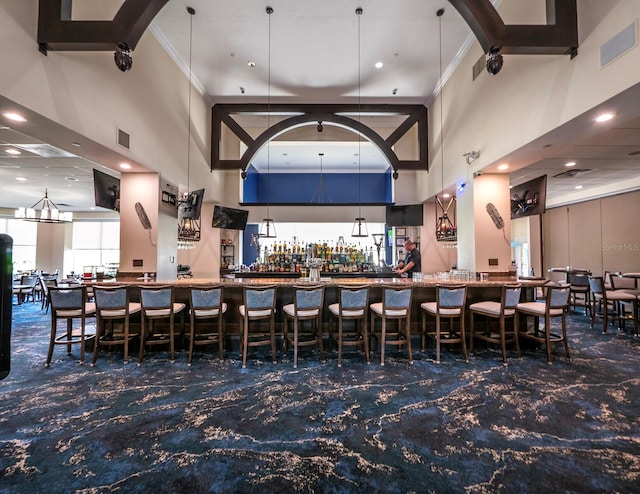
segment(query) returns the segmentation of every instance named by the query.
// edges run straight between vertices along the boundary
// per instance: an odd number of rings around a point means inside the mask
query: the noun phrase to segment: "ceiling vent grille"
[[[553,174],[553,178],[570,178],[578,176],[587,173],[591,172],[593,170],[587,169],[576,169],[572,170],[568,170],[558,174],[554,175]]]
[[[118,128],[117,137],[117,144],[127,149],[130,149],[130,135],[122,130]]]

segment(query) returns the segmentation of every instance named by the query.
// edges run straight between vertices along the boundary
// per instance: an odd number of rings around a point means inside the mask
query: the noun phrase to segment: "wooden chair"
[[[571,301],[570,306],[574,310],[579,306],[584,307],[585,315],[589,315],[590,305],[591,305],[590,300],[589,274],[585,273],[570,273],[568,276],[570,287],[570,297]]]
[[[65,288],[53,287],[49,288],[49,293],[51,308],[51,325],[50,340],[47,358],[45,366],[49,367],[51,362],[55,345],[67,345],[67,354],[71,354],[71,347],[75,344],[80,344],[80,363],[84,365],[85,343],[96,335],[92,332],[86,332],[86,317],[95,314],[95,304],[86,302],[86,288],[80,285],[79,287]],[[58,332],[58,324],[60,320],[66,321],[66,327],[64,331]],[[80,328],[73,330],[73,319],[80,319]]]
[[[40,280],[42,296],[41,299],[41,310],[45,308],[45,313],[48,312],[50,304],[49,293],[49,288],[53,287],[57,287],[57,279],[48,279],[45,277],[41,277]]]
[[[630,293],[625,289],[613,290],[614,289],[607,290],[603,277],[590,277],[589,279],[592,302],[591,313],[591,328],[593,329],[596,318],[601,317],[603,321],[602,333],[606,334],[609,323],[613,324],[618,323],[618,328],[622,329],[625,319],[629,319],[623,311],[622,304],[632,304],[632,314],[634,325],[634,333],[638,335],[638,308],[637,295]],[[611,276],[612,286],[615,286],[615,280],[616,276]]]
[[[520,355],[519,341],[517,336],[518,332],[518,321],[516,309],[521,297],[521,284],[503,285],[500,301],[483,301],[474,303],[469,306],[470,316],[470,352],[473,353],[474,349],[474,340],[477,338],[493,344],[499,344],[501,349],[503,365],[507,365],[506,344],[515,343],[517,354]],[[487,324],[484,330],[476,332],[475,325],[475,315],[484,316],[487,320]],[[490,319],[498,319],[499,323],[499,327],[497,332],[491,330],[490,323]],[[513,328],[507,331],[506,324],[507,319],[513,319]]]
[[[203,287],[192,287],[190,291],[190,327],[189,331],[186,335],[189,341],[189,348],[188,365],[191,365],[195,346],[203,346],[217,344],[220,359],[224,359],[224,314],[227,310],[227,305],[223,300],[223,289],[222,285],[214,285]]]
[[[130,316],[141,312],[141,303],[129,302],[129,289],[125,286],[117,286],[115,287],[94,287],[93,292],[96,310],[96,337],[92,365],[96,363],[98,354],[101,347],[110,347],[122,345],[124,353],[124,365],[129,362],[129,342],[137,335],[130,332]],[[116,327],[116,321],[121,323],[121,328]]]
[[[412,366],[413,362],[411,347],[410,316],[411,316],[412,287],[388,287],[383,287],[382,302],[374,303],[370,305],[371,317],[371,327],[370,329],[372,338],[378,338],[380,342],[380,357],[381,365],[384,366],[385,350],[385,345],[406,346],[408,361]],[[393,321],[397,321],[397,327],[395,331],[389,329],[387,321]],[[381,330],[377,333],[375,322],[377,318],[381,318]]]
[[[522,302],[517,305],[517,312],[526,316],[532,316],[535,318],[533,330],[518,333],[519,336],[541,343],[545,344],[547,356],[547,363],[552,364],[551,351],[551,344],[563,342],[567,358],[570,360],[570,355],[566,331],[566,317],[568,310],[570,291],[570,285],[564,285],[562,286],[549,286],[547,289],[546,297],[544,302]],[[561,317],[561,334],[552,333],[551,324],[552,318]],[[544,318],[545,323],[544,330],[544,334],[541,334],[538,323],[540,318]]]
[[[328,306],[331,317],[329,327],[330,340],[337,342],[338,352],[338,367],[342,367],[342,352],[344,346],[363,347],[367,363],[370,363],[367,321],[367,314],[369,295],[369,286],[338,286],[338,302]],[[337,320],[338,326],[337,336],[332,330],[332,321]],[[345,321],[354,321],[353,329],[349,328],[345,328]]]
[[[141,304],[141,336],[138,365],[142,364],[145,347],[150,346],[163,345],[170,344],[170,358],[171,362],[175,362],[175,315],[181,313],[187,306],[183,303],[174,302],[174,293],[172,287],[150,287],[146,288],[142,287],[140,290]],[[168,323],[168,327],[158,324],[163,322]]]
[[[292,304],[283,305],[283,311],[285,316],[284,323],[284,352],[287,353],[289,344],[293,345],[294,353],[293,367],[297,368],[299,347],[312,346],[318,346],[322,363],[325,359],[323,345],[322,315],[324,300],[324,286],[294,285],[294,299]],[[293,334],[288,331],[289,321],[293,321]],[[303,328],[305,321],[309,323],[307,329]]]
[[[436,302],[425,302],[421,304],[422,314],[422,349],[426,349],[426,337],[433,337],[436,342],[436,363],[440,363],[440,356],[441,344],[461,344],[465,362],[469,361],[466,343],[465,324],[466,285],[436,285]],[[436,324],[435,331],[427,331],[427,316],[435,317]],[[441,323],[442,318],[449,321],[447,329],[443,329]],[[454,323],[458,319],[458,329]]]
[[[243,303],[239,308],[242,325],[241,338],[242,360],[242,368],[246,368],[247,355],[249,347],[253,347],[271,345],[272,361],[275,365],[277,361],[276,352],[275,326],[276,287],[272,285],[258,287],[243,287]],[[262,327],[262,321],[267,321],[268,329]]]

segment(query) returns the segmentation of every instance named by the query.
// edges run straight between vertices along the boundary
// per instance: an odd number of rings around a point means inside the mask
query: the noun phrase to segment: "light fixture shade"
[[[361,217],[357,217],[354,222],[352,230],[352,237],[361,238],[368,237],[368,232],[366,223],[365,218]]]
[[[449,217],[448,213],[451,207],[455,202],[455,197],[452,197],[445,208],[439,198],[436,199],[436,231],[435,233],[437,242],[457,242],[457,228],[455,224],[455,217],[453,220]]]
[[[264,218],[260,230],[259,236],[263,238],[277,238],[276,229],[274,221],[272,218]]]
[[[45,196],[29,208],[20,207],[16,209],[13,218],[28,221],[47,223],[67,223],[72,221],[73,217],[71,212],[60,212],[59,208],[48,197],[48,192],[45,188]],[[40,205],[40,209],[36,208]]]

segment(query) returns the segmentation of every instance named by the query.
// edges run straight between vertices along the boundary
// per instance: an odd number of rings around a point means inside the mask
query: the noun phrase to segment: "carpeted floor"
[[[584,315],[572,315],[569,330],[573,361],[567,362],[561,345],[554,350],[554,365],[547,365],[543,350],[528,350],[518,359],[512,352],[508,368],[502,367],[498,350],[481,350],[465,365],[455,348],[444,353],[441,365],[433,363],[434,351],[416,352],[413,367],[399,354],[391,353],[384,368],[376,360],[368,366],[359,354],[349,354],[340,370],[333,354],[323,365],[315,353],[304,352],[298,369],[292,369],[291,357],[282,357],[275,366],[256,355],[243,371],[235,351],[222,363],[211,355],[198,354],[190,368],[182,351],[173,365],[162,351],[146,359],[140,368],[133,362],[123,366],[121,352],[101,353],[96,367],[78,365],[79,348],[69,357],[61,346],[56,349],[51,367],[44,368],[50,321],[38,305],[14,306],[12,372],[0,385],[0,493],[203,492],[299,492],[303,493],[398,492],[507,492],[640,492],[640,341],[626,332],[591,330]]]

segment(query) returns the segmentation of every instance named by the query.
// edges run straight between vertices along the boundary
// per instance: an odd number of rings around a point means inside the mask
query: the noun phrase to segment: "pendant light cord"
[[[189,56],[189,80],[188,103],[188,135],[187,158],[187,196],[190,191],[190,159],[191,137],[191,117],[192,95],[192,66],[193,26],[193,16],[195,15],[195,11],[192,7],[187,7],[187,10],[190,15]]]
[[[357,8],[356,12],[358,20],[358,121],[359,125],[358,136],[358,218],[362,218],[361,209],[361,135],[360,131],[361,121],[361,22],[362,8]]]
[[[442,16],[444,13],[444,8],[437,10],[437,14],[439,21],[439,60],[440,82],[439,80],[440,88],[440,96],[441,100],[440,107],[441,135],[441,194],[444,190],[444,138],[443,115],[443,83],[442,60]]]
[[[267,130],[270,129],[271,99],[271,14],[273,13],[273,9],[269,6],[265,9],[269,19],[268,26],[268,89]],[[270,167],[270,139],[267,143],[267,214],[267,218],[270,218]]]

